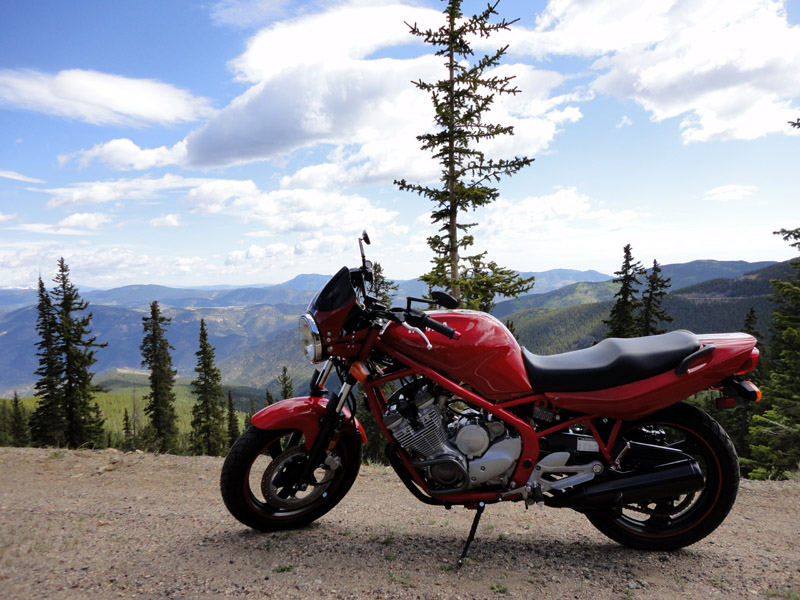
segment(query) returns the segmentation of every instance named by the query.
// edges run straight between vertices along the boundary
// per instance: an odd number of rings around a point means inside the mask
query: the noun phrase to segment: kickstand
[[[457,567],[459,568],[463,565],[463,561],[467,554],[469,548],[475,536],[479,522],[485,508],[485,502],[479,502],[469,535],[467,539],[460,558],[457,562]]]

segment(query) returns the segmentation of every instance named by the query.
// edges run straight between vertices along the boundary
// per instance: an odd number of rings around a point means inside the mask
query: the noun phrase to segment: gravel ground
[[[228,597],[291,599],[322,598],[450,599],[497,598],[649,598],[658,599],[759,598],[800,599],[800,482],[743,482],[738,501],[726,522],[708,538],[680,552],[651,553],[629,550],[606,539],[579,514],[563,509],[525,510],[519,502],[488,506],[463,569],[454,569],[474,513],[458,506],[449,511],[417,502],[388,468],[364,466],[350,494],[332,512],[303,530],[270,534],[254,533],[229,516],[219,496],[218,477],[223,459],[111,452],[0,448],[0,599],[65,598],[199,598]]]

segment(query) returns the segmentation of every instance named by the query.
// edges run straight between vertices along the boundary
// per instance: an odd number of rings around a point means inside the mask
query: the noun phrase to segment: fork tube
[[[310,449],[307,463],[300,478],[294,484],[297,489],[304,489],[311,480],[313,472],[322,461],[323,457],[328,450],[332,450],[338,438],[337,434],[341,423],[342,410],[349,394],[356,383],[355,377],[348,375],[340,391],[338,398],[331,399],[327,404],[326,413],[323,418],[319,432]]]

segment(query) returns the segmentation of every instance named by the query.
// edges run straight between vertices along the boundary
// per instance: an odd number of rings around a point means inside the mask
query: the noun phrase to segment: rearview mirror
[[[459,303],[453,296],[446,292],[437,290],[431,293],[431,297],[437,304],[443,308],[452,310],[458,308]]]

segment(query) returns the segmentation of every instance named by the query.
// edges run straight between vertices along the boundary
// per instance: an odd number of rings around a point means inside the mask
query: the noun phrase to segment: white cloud
[[[753,194],[758,188],[754,186],[730,184],[711,189],[705,192],[704,199],[710,201],[715,201],[738,200],[745,198]]]
[[[55,224],[31,223],[20,224],[9,229],[39,234],[66,236],[78,236],[90,234],[105,224],[111,221],[110,216],[100,213],[73,213]]]
[[[229,63],[238,80],[252,84],[251,88],[211,118],[207,125],[187,136],[187,164],[202,167],[228,165],[285,156],[300,149],[328,145],[333,149],[326,162],[309,165],[281,181],[283,187],[321,187],[390,181],[401,176],[425,181],[438,176],[438,168],[428,152],[422,152],[415,136],[433,130],[433,111],[429,96],[413,87],[412,80],[434,81],[445,76],[439,59],[410,34],[405,21],[438,27],[442,14],[437,10],[405,6],[394,3],[367,3],[356,0],[310,15],[273,24],[250,38],[246,52]],[[491,120],[516,127],[514,137],[487,143],[487,151],[500,151],[503,157],[540,151],[549,146],[561,125],[582,118],[576,103],[590,99],[591,93],[580,89],[551,97],[553,91],[565,83],[565,76],[519,64],[501,67],[497,74],[513,74],[523,94],[498,98]],[[415,48],[418,58],[375,58],[374,53],[399,44]]]
[[[632,125],[633,123],[631,119],[627,115],[623,115],[620,120],[617,124],[616,126],[617,128],[628,127]]]
[[[246,52],[229,63],[238,80],[253,83],[269,81],[285,70],[295,71],[306,66],[323,64],[334,65],[355,60],[363,60],[378,50],[402,44],[409,44],[413,41],[404,22],[436,23],[441,19],[440,11],[389,2],[351,1],[342,5],[329,5],[327,10],[291,20],[282,21],[260,31],[248,40]]]
[[[33,183],[45,183],[44,181],[35,178],[29,177],[13,171],[0,170],[0,178],[4,178],[19,181]]]
[[[476,210],[474,221],[480,223],[472,231],[479,247],[488,249],[490,259],[498,260],[499,264],[523,270],[531,270],[531,263],[541,262],[542,257],[549,256],[557,247],[559,254],[559,260],[548,259],[548,263],[573,265],[577,262],[574,256],[583,253],[583,264],[590,264],[594,261],[587,258],[587,247],[595,246],[613,250],[620,232],[641,224],[643,216],[632,209],[615,211],[604,207],[601,203],[580,192],[575,187],[563,188],[544,196],[528,197],[517,200],[502,198],[487,207]]]
[[[186,153],[185,142],[181,141],[170,147],[162,146],[157,148],[147,149],[141,148],[129,139],[119,138],[104,143],[98,144],[88,150],[82,150],[74,153],[61,155],[57,158],[62,166],[71,160],[75,160],[79,166],[84,167],[97,162],[105,164],[116,170],[141,170],[170,165],[179,165],[184,161]]]
[[[207,99],[194,97],[189,92],[152,79],[134,79],[100,72],[75,69],[65,70],[53,75],[32,70],[2,69],[0,73],[0,103],[15,107],[83,121],[99,125],[117,125],[140,126],[151,124],[163,125],[195,121],[211,114],[212,110]]]
[[[12,229],[32,233],[50,235],[77,236],[86,235],[87,231],[83,229],[78,229],[60,226],[60,225],[37,223],[26,223],[10,228]]]
[[[370,200],[355,194],[345,194],[314,189],[285,189],[267,192],[262,190],[251,180],[200,178],[187,178],[169,174],[159,178],[146,177],[95,182],[82,182],[66,188],[40,189],[35,190],[52,195],[47,206],[60,207],[131,201],[155,202],[178,197],[191,212],[200,215],[224,215],[238,219],[247,225],[257,225],[260,237],[294,235],[303,243],[320,237],[320,223],[327,223],[336,228],[337,234],[354,239],[363,228],[390,227],[398,213],[374,205]],[[66,233],[66,228],[97,226],[105,222],[99,213],[79,213],[69,217],[57,226],[38,226],[40,231]],[[151,221],[151,225],[174,226],[179,224],[179,215],[171,214]]]
[[[245,53],[229,62],[236,79],[252,86],[175,146],[144,149],[128,139],[117,139],[61,158],[62,163],[74,158],[82,166],[98,161],[117,169],[142,169],[173,164],[189,167],[219,167],[285,157],[301,149],[330,146],[329,160],[309,165],[282,180],[282,188],[319,187],[390,182],[399,176],[422,181],[436,180],[439,168],[429,153],[421,151],[415,136],[433,130],[433,111],[429,97],[415,88],[411,80],[434,81],[444,76],[441,60],[409,33],[406,21],[437,27],[442,19],[438,10],[403,5],[389,1],[380,3],[351,0],[343,4],[325,5],[326,10],[274,23],[250,37]],[[523,94],[498,98],[491,116],[492,121],[515,126],[515,135],[486,143],[487,152],[500,152],[501,156],[528,155],[547,149],[563,125],[579,120],[582,115],[576,104],[592,99],[592,91],[580,88],[553,95],[554,90],[567,84],[566,76],[517,63],[500,68],[498,74],[513,74]],[[415,49],[410,58],[375,58],[375,53],[398,45]],[[257,5],[232,1],[215,6],[219,8],[249,9]]]
[[[548,53],[596,57],[593,67],[599,74],[592,85],[597,91],[633,99],[650,112],[655,120],[681,117],[680,127],[685,142],[719,139],[752,139],[773,132],[787,132],[785,124],[799,109],[796,99],[800,94],[800,74],[796,67],[800,60],[800,28],[788,25],[783,2],[775,0],[733,0],[723,3],[712,0],[686,2],[655,0],[587,4],[578,0],[551,1],[537,20],[536,31],[525,39],[524,50],[539,57]]]
[[[62,228],[76,228],[89,229],[93,230],[98,228],[102,225],[111,221],[110,216],[100,213],[75,213],[63,219],[58,223],[57,227]]]
[[[345,61],[335,64],[302,65],[280,72],[267,82],[257,84],[212,118],[205,127],[187,136],[187,162],[194,166],[217,166],[261,160],[287,155],[297,150],[322,144],[345,145],[360,145],[378,139],[394,138],[400,130],[413,139],[409,132],[423,131],[432,114],[426,97],[415,90],[410,83],[412,76],[430,70],[431,58],[406,61],[387,59],[367,61]]]
[[[181,220],[180,215],[176,214],[169,214],[156,218],[149,221],[149,225],[156,227],[179,227],[181,224]]]
[[[41,192],[51,195],[51,199],[47,202],[48,207],[58,207],[105,203],[117,201],[149,199],[167,191],[193,188],[209,180],[201,178],[186,178],[169,174],[159,178],[146,177],[105,181],[78,182],[68,187],[58,188],[30,188],[34,191]]]
[[[0,213],[0,223],[7,222],[12,220],[16,218],[16,214],[8,214]]]

